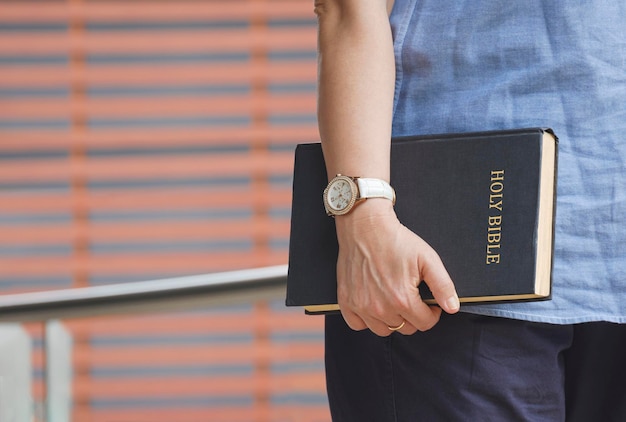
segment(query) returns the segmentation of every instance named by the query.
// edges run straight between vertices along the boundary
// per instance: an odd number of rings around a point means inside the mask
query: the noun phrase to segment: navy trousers
[[[341,315],[327,315],[326,320],[326,359],[327,389],[333,422],[511,421],[626,422],[626,326],[599,322],[574,325],[552,325],[460,313],[453,316],[443,314],[440,323],[429,331],[408,336],[395,333],[385,338],[379,337],[367,330],[356,332],[347,327]]]

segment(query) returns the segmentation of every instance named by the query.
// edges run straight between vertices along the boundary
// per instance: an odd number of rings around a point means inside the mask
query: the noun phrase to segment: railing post
[[[29,421],[33,420],[32,377],[31,353],[32,349],[30,336],[19,324],[0,324],[0,422],[16,422]]]
[[[45,368],[46,398],[46,422],[69,422],[71,417],[72,401],[72,336],[59,320],[49,320],[45,326],[45,358],[46,364]]]

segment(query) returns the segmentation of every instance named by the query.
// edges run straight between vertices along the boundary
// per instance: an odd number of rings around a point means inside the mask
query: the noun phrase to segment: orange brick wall
[[[75,287],[205,273],[286,263],[293,145],[318,139],[315,117],[316,25],[311,0],[216,0],[194,1],[156,0],[1,1],[0,5],[0,291],[7,292]],[[81,421],[329,421],[324,394],[322,320],[284,309],[280,303],[259,303],[248,306],[190,311],[186,313],[66,321],[74,337],[74,420]],[[33,358],[39,380],[43,361],[38,349]],[[40,326],[28,325],[35,339],[40,339]],[[40,399],[44,393],[38,380],[35,395]]]

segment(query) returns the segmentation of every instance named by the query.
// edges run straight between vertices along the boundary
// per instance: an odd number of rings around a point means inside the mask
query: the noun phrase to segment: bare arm
[[[388,17],[388,4],[383,0],[318,0],[315,5],[319,20],[319,86],[318,115],[320,132],[329,179],[338,173],[354,176],[371,177],[389,180],[391,127],[395,72],[392,37]],[[400,224],[396,217],[390,201],[383,199],[369,199],[348,214],[336,218],[337,233],[340,247],[337,270],[339,303],[344,317],[350,327],[358,330],[367,328],[382,336],[391,334],[389,326],[397,326],[406,321],[400,332],[407,334],[431,328],[438,321],[441,309],[425,305],[419,297],[417,286],[421,280],[425,280],[442,308],[451,313],[458,311],[458,300],[453,284],[436,252],[420,238]]]
[[[333,177],[338,171],[351,175],[365,175],[389,180],[389,141],[391,134],[391,125],[395,72],[391,33],[385,0],[338,0],[318,2],[319,26],[319,99],[318,106],[319,124],[329,177]]]

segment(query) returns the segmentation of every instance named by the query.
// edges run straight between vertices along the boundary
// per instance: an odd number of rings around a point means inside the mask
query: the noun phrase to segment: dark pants
[[[626,324],[590,323],[575,325],[551,325],[459,313],[454,316],[443,315],[439,324],[429,331],[408,336],[396,333],[384,339],[367,331],[355,332],[348,328],[340,315],[326,316],[326,354],[327,388],[334,422],[479,421],[581,421],[626,422]]]

